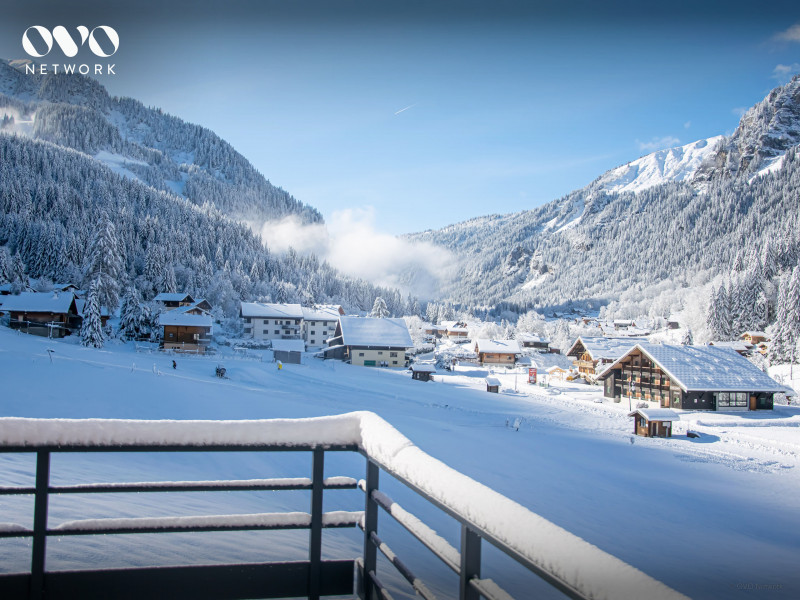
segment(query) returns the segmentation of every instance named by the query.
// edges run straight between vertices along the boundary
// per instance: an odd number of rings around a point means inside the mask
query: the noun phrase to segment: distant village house
[[[414,346],[407,327],[403,318],[363,318],[341,316],[334,335],[329,341],[329,346],[323,350],[324,358],[333,358],[349,361],[352,365],[398,368],[407,367],[406,351]]]

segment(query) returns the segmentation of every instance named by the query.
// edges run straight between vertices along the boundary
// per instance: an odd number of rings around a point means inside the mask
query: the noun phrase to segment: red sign
[[[536,384],[537,382],[537,369],[535,368],[529,368],[528,381],[529,384]]]

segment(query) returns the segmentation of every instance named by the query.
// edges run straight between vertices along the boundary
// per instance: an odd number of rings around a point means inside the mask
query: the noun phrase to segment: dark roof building
[[[661,407],[691,410],[741,410],[772,409],[774,393],[795,394],[792,390],[779,384],[732,349],[713,346],[693,346],[638,343],[601,373],[597,379],[604,382],[604,396],[611,398],[627,398],[657,402]]]

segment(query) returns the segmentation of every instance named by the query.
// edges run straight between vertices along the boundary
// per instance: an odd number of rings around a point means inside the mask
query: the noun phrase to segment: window
[[[359,357],[363,357],[364,355],[363,351],[362,353],[361,351],[358,355]]]
[[[278,334],[281,332],[278,330],[274,330],[274,334]],[[266,331],[265,332],[266,334]]]
[[[316,334],[315,330],[313,330],[309,333],[311,333],[311,335],[316,335]]]
[[[398,353],[396,352],[390,352],[390,357],[397,357],[398,355]]]
[[[398,361],[394,360],[396,361],[392,361],[393,366],[394,365],[397,365],[398,363]]]
[[[245,317],[244,320],[244,322],[249,324],[250,322],[251,324],[251,318],[249,317]]]
[[[244,328],[244,333],[252,333],[252,328]]]
[[[269,330],[265,329],[261,332],[265,335],[268,335],[269,334]]]

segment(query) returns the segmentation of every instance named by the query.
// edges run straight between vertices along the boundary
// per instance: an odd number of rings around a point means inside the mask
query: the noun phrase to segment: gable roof
[[[482,353],[492,353],[507,354],[511,353],[516,354],[521,354],[521,350],[517,341],[515,340],[491,340],[482,338],[478,338],[476,341],[477,352]]]
[[[649,421],[679,421],[680,417],[677,413],[670,409],[664,408],[649,408],[645,409],[641,408],[633,411],[628,414],[629,418],[638,414],[642,416]]]
[[[240,310],[242,317],[274,318],[299,319],[303,319],[303,312],[300,304],[284,304],[262,303],[257,302],[251,303],[242,302]]]
[[[436,373],[436,367],[434,364],[424,363],[415,363],[410,366],[412,372],[419,372]]]
[[[164,326],[183,326],[211,328],[213,323],[212,317],[206,314],[198,315],[188,313],[179,311],[169,311],[159,315],[159,325]]]
[[[339,325],[342,335],[343,344],[347,346],[389,347],[396,348],[410,348],[414,346],[404,319],[400,318],[342,317],[339,320]]]
[[[187,302],[194,303],[192,296],[187,293],[160,293],[155,296],[153,300],[159,302]]]
[[[36,312],[60,314],[65,314],[69,313],[75,299],[74,293],[70,292],[56,294],[51,292],[44,293],[30,292],[23,292],[17,295],[11,295],[3,296],[0,300],[0,308],[4,311],[27,312],[32,313]]]
[[[593,360],[616,360],[622,356],[638,342],[647,342],[647,339],[643,337],[605,337],[601,336],[593,337],[585,337],[581,336],[575,341],[566,354],[568,356],[577,356],[577,347],[579,343],[584,347],[586,352],[590,355]]]
[[[605,369],[598,379],[605,379],[618,364],[632,352],[638,349],[658,366],[685,391],[752,391],[789,393],[786,387],[779,384],[745,358],[732,349],[718,346],[693,346],[639,343]]]

